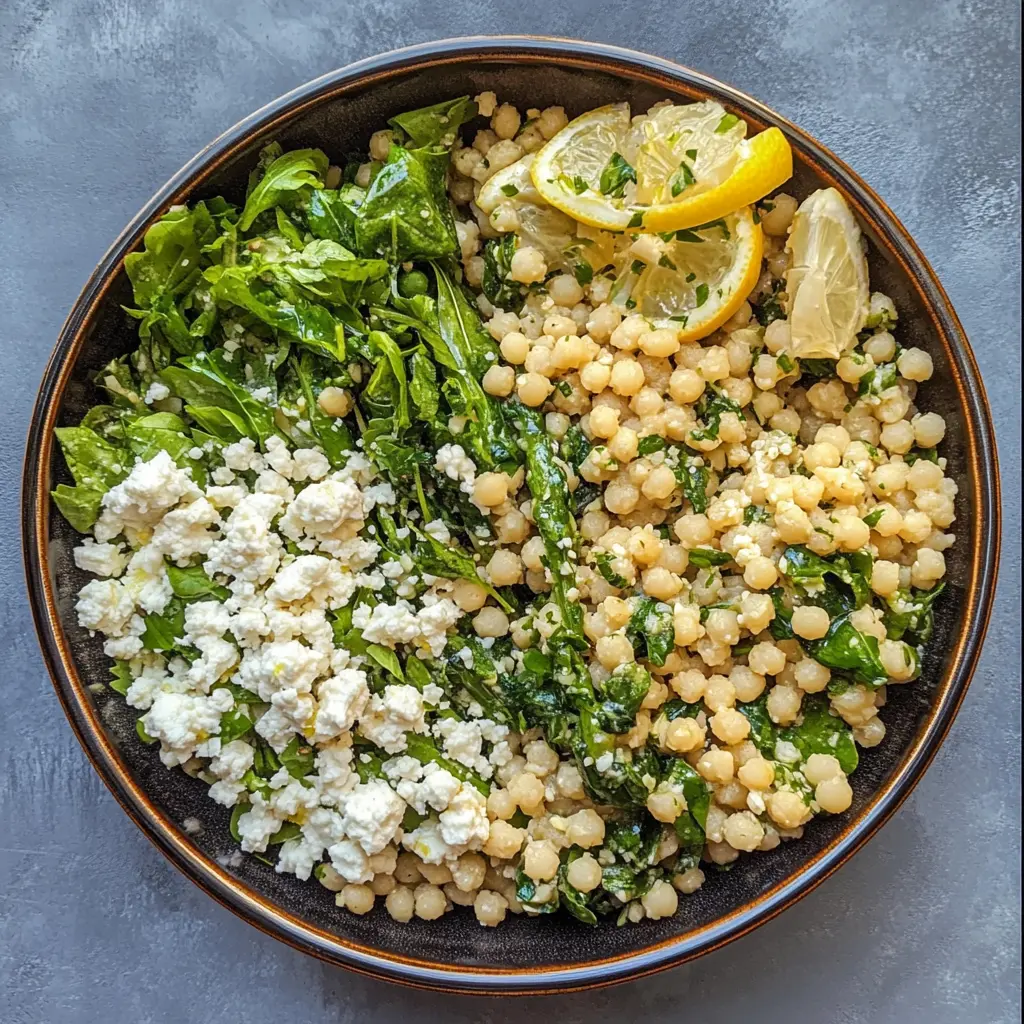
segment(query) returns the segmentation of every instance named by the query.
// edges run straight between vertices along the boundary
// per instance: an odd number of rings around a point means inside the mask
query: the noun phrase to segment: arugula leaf
[[[246,435],[262,443],[276,432],[273,421],[273,409],[254,398],[250,391],[235,381],[229,362],[225,360],[223,350],[215,350],[211,352],[201,352],[161,371],[160,378],[176,395],[192,406],[218,406],[235,415],[246,426]]]
[[[355,222],[358,210],[365,199],[366,190],[353,184],[346,184],[335,190],[314,189],[305,212],[307,227],[315,237],[336,242],[351,250],[356,248]]]
[[[629,583],[627,579],[616,572],[611,565],[615,557],[611,552],[598,550],[591,553],[591,558],[601,575],[610,585],[619,589],[625,589],[629,587]]]
[[[329,164],[328,158],[322,151],[315,149],[304,149],[285,152],[272,161],[248,196],[239,223],[240,230],[248,231],[256,217],[264,211],[281,203],[283,199],[308,189],[321,189]]]
[[[618,152],[614,152],[601,172],[599,182],[599,190],[604,195],[616,198],[622,198],[624,194],[627,183],[636,183],[637,177],[635,169]]]
[[[149,339],[154,331],[179,354],[189,354],[197,349],[212,323],[204,322],[197,336],[193,333],[194,322],[190,324],[184,309],[195,304],[192,294],[201,277],[205,248],[217,235],[217,227],[204,202],[198,202],[192,209],[178,208],[167,212],[147,230],[143,240],[144,248],[125,257],[125,271],[132,284],[135,308],[126,308],[126,312],[138,321],[141,339]]]
[[[109,688],[123,696],[126,695],[133,681],[133,678],[128,663],[124,661],[115,660],[111,670],[111,678],[108,684]]]
[[[453,219],[445,190],[445,178],[449,159],[447,150],[435,148],[409,150],[393,144],[386,162],[372,182],[364,200],[356,212],[355,233],[358,251],[367,256],[382,256],[395,263],[411,260],[441,257],[457,251],[458,243]]]
[[[577,847],[573,847],[565,854],[557,875],[557,884],[562,906],[573,916],[583,923],[593,926],[597,924],[597,918],[595,914],[587,905],[587,896],[574,887],[568,880],[568,867],[583,854],[583,850]]]
[[[566,637],[585,647],[581,605],[568,596],[568,591],[575,586],[575,562],[568,557],[568,551],[576,549],[577,539],[575,520],[568,507],[568,488],[565,475],[557,463],[551,439],[545,430],[542,414],[537,410],[515,403],[512,407],[512,416],[519,430],[526,457],[526,481],[532,496],[535,525],[544,542],[547,566],[552,576],[551,592],[561,614],[561,628]]]
[[[237,707],[221,715],[219,737],[223,745],[243,737],[249,733],[253,726],[251,719]]]
[[[460,780],[473,786],[486,796],[490,791],[490,785],[473,771],[460,763],[443,756],[433,740],[428,736],[410,731],[406,736],[406,754],[416,759],[422,764],[435,763]]]
[[[289,359],[290,369],[294,374],[305,401],[305,414],[314,438],[321,448],[331,465],[336,468],[344,465],[353,446],[351,432],[342,420],[328,415],[321,408],[318,401],[319,395],[323,389],[319,382],[326,378],[327,374],[316,366],[315,357],[310,353],[303,353],[299,356],[291,355]]]

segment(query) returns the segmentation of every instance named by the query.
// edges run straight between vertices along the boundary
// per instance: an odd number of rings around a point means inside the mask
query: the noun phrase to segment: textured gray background
[[[0,723],[0,1024],[94,1022],[391,1021],[515,1021],[543,1012],[573,1022],[626,1018],[668,1022],[693,1013],[704,1021],[909,1022],[985,1024],[1019,1019],[1020,652],[1019,5],[1010,0],[644,0],[359,0],[0,0],[0,336],[3,396],[0,412],[0,618],[4,703]],[[37,650],[21,583],[17,499],[23,440],[34,392],[57,331],[72,301],[106,247],[159,184],[221,130],[277,95],[336,66],[390,48],[458,33],[544,32],[618,43],[680,60],[749,91],[810,131],[860,171],[901,217],[936,267],[972,338],[999,425],[1007,492],[1002,587],[982,662],[951,735],[921,785],[882,833],[842,871],[782,917],[720,952],[650,980],[599,993],[515,1002],[452,998],[405,991],[321,965],[258,933],[215,904],[167,864],[127,819],[93,773],[61,714]]]

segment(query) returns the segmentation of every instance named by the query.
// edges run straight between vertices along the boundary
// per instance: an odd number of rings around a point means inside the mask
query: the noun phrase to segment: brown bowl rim
[[[962,327],[934,271],[899,220],[855,172],[807,133],[742,91],[669,60],[614,46],[566,39],[519,36],[479,36],[435,41],[388,52],[330,72],[285,94],[231,127],[192,159],[160,189],[118,237],[93,272],[67,318],[43,376],[29,428],[22,480],[23,554],[31,608],[47,668],[69,722],[97,772],[129,816],[172,863],[218,902],[267,934],[320,959],[377,978],[440,991],[533,994],[599,987],[651,974],[715,950],[769,920],[827,879],[891,817],[919,780],[949,730],[973,675],[990,616],[998,566],[1001,507],[994,427],[977,365]],[[78,674],[54,603],[48,554],[49,486],[53,428],[65,385],[92,318],[122,266],[124,256],[136,247],[148,226],[170,205],[179,202],[257,135],[267,136],[281,120],[334,97],[428,65],[489,61],[511,63],[551,63],[608,72],[702,96],[710,94],[760,128],[775,124],[785,132],[795,150],[852,202],[858,214],[902,266],[917,291],[950,360],[966,424],[967,469],[972,485],[970,540],[973,556],[966,594],[967,627],[954,646],[928,716],[891,776],[834,841],[789,877],[753,901],[710,924],[624,955],[563,968],[480,968],[402,957],[343,940],[311,925],[270,902],[192,846],[184,832],[155,806],[133,779],[103,729],[94,703]]]

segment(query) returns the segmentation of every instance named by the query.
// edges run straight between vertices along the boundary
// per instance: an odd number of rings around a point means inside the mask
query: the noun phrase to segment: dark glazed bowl
[[[389,980],[445,990],[519,993],[576,989],[613,983],[676,965],[726,943],[776,915],[831,874],[887,820],[918,781],[948,730],[966,691],[985,634],[995,581],[999,532],[999,493],[992,425],[978,370],[956,315],[927,262],[899,222],[857,175],[791,123],[736,90],[668,61],[616,48],[570,41],[522,38],[478,38],[439,42],[375,57],[327,75],[268,105],[222,135],[164,186],[120,236],[94,272],[65,324],[41,385],[28,439],[22,495],[25,561],[30,596],[43,652],[66,714],[96,769],[133,820],[174,864],[217,900],[266,932],[326,961]],[[700,892],[683,900],[676,918],[626,927],[587,928],[568,918],[512,918],[498,929],[482,929],[469,912],[455,912],[434,923],[395,924],[381,908],[362,918],[338,911],[328,890],[283,874],[252,858],[234,858],[226,811],[208,800],[203,783],[167,768],[135,738],[134,715],[119,696],[99,687],[109,676],[100,644],[76,625],[73,597],[85,580],[70,555],[77,536],[52,507],[47,494],[68,473],[52,443],[53,427],[76,422],[99,396],[90,379],[96,368],[135,345],[135,329],[119,307],[131,298],[122,258],[138,246],[145,230],[170,205],[223,193],[238,200],[259,148],[272,138],[289,147],[320,146],[336,159],[365,146],[370,133],[399,111],[487,88],[522,108],[562,103],[570,114],[625,98],[638,110],[666,97],[685,101],[711,96],[748,121],[754,131],[777,124],[793,143],[796,171],[789,189],[799,197],[828,184],[844,193],[869,238],[872,286],[892,295],[900,312],[899,339],[930,351],[937,373],[923,389],[923,405],[943,412],[949,427],[943,449],[960,490],[956,508],[958,543],[948,554],[949,584],[919,683],[894,688],[884,716],[889,732],[853,777],[854,804],[848,813],[811,824],[802,840],[737,862],[728,874],[711,873]]]

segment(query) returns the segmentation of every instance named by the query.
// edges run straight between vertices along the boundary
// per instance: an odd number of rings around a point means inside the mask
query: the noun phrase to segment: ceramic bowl
[[[438,42],[374,57],[324,76],[275,101],[228,130],[164,185],[119,237],[92,275],[64,325],[41,386],[29,433],[23,488],[24,552],[31,601],[46,662],[67,716],[96,769],[133,820],[171,861],[210,895],[264,931],[326,961],[381,978],[444,990],[514,993],[575,989],[612,983],[676,965],[724,944],[774,916],[821,882],[871,837],[904,800],[933,757],[964,697],[985,631],[995,582],[999,527],[999,497],[992,424],[978,370],[960,324],[934,273],[902,225],[860,178],[819,143],[760,103],[728,86],[663,59],[602,45],[534,38],[476,38]],[[535,919],[512,917],[497,929],[482,929],[469,912],[454,912],[437,921],[395,924],[381,907],[363,918],[338,910],[326,888],[279,873],[253,857],[238,858],[228,832],[228,812],[208,800],[202,782],[163,767],[155,753],[136,741],[133,712],[104,684],[109,670],[99,642],[77,626],[72,605],[84,578],[70,555],[77,538],[48,500],[49,490],[69,476],[53,441],[53,427],[75,423],[100,396],[90,380],[95,370],[136,343],[134,327],[120,307],[131,300],[122,258],[139,246],[145,229],[171,205],[221,194],[238,201],[260,147],[273,138],[288,147],[320,146],[336,159],[365,147],[370,134],[396,112],[486,89],[522,108],[562,104],[571,116],[607,102],[627,100],[639,111],[666,97],[681,103],[711,97],[748,121],[752,132],[777,124],[794,147],[795,176],[786,189],[799,197],[828,184],[843,192],[869,240],[872,286],[893,296],[900,313],[899,340],[929,350],[937,372],[923,389],[923,404],[947,417],[944,452],[958,487],[955,548],[948,552],[948,592],[939,603],[936,633],[916,685],[890,688],[884,743],[867,753],[853,778],[854,802],[848,813],[813,822],[801,841],[739,860],[727,874],[709,871],[707,884],[682,901],[675,918],[633,926],[588,928],[565,916]]]

